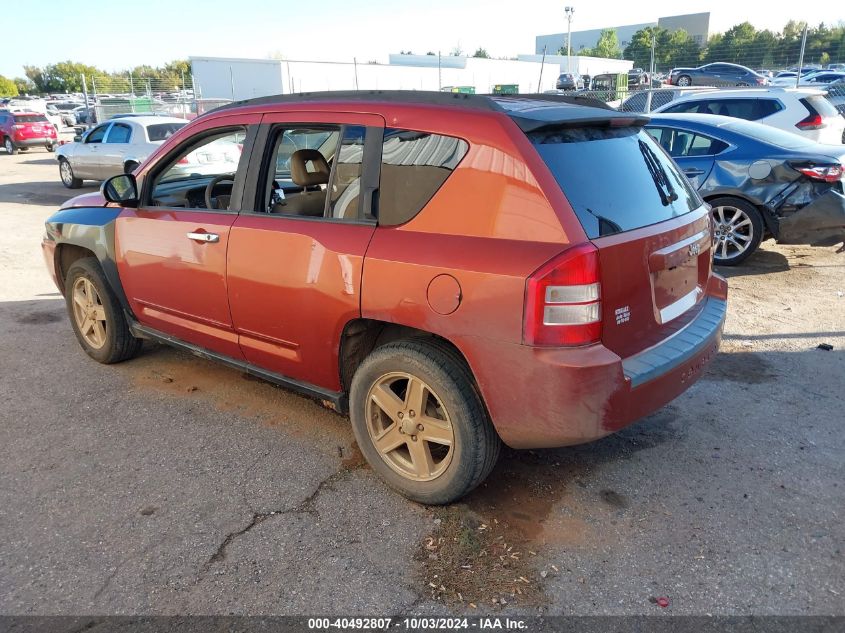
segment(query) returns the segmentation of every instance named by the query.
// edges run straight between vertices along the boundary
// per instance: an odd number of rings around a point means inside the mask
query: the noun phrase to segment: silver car
[[[107,121],[91,129],[71,143],[60,146],[56,153],[59,164],[60,178],[65,186],[72,189],[79,188],[84,180],[103,180],[118,174],[131,172],[161,144],[187,123],[184,119],[156,116],[142,116]]]

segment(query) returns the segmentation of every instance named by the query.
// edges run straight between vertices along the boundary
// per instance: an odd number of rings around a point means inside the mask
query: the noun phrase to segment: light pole
[[[567,43],[567,71],[571,73],[571,23],[574,13],[574,7],[570,6],[566,6],[565,11],[568,24]]]

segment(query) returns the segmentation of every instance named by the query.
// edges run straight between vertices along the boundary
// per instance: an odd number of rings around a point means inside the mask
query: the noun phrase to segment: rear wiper
[[[639,140],[639,147],[647,167],[652,177],[661,199],[663,206],[667,206],[678,198],[677,193],[668,178],[668,176],[652,150],[644,141]]]

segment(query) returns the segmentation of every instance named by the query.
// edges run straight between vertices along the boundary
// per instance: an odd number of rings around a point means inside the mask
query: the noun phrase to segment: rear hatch
[[[642,127],[643,118],[625,120],[609,112],[607,120],[547,126],[527,133],[539,154],[553,174],[598,253],[601,288],[601,341],[607,347],[624,358],[654,345],[684,326],[698,313],[711,272],[711,239],[709,210],[672,160]]]
[[[35,138],[43,138],[50,135],[49,131],[52,127],[52,125],[43,114],[14,114],[14,129],[19,140],[23,140]]]

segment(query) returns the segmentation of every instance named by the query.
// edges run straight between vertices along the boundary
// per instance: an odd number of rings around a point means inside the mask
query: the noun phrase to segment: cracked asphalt
[[[770,242],[741,269],[730,272],[730,309],[723,350],[704,379],[667,407],[621,433],[591,445],[551,451],[507,452],[486,485],[451,510],[458,520],[441,522],[441,511],[412,504],[386,489],[360,459],[347,420],[313,402],[232,371],[160,346],[147,345],[139,358],[117,366],[100,366],[82,353],[69,328],[63,302],[45,272],[39,245],[44,220],[66,196],[52,155],[36,149],[13,157],[0,153],[0,535],[0,614],[393,614],[415,612],[598,614],[845,614],[845,444],[842,413],[845,390],[845,255],[828,248],[778,247]],[[501,585],[478,586],[486,560],[431,577],[436,554],[424,545],[458,537],[446,525],[477,531],[492,525],[522,552],[516,571],[534,588],[530,602]]]

